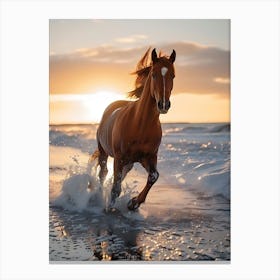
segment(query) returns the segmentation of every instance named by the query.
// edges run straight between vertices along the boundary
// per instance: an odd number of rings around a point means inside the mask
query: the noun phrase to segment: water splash
[[[85,211],[100,214],[112,211],[110,203],[111,201],[111,190],[113,182],[113,172],[109,171],[112,170],[112,162],[108,161],[108,168],[109,172],[104,183],[102,187],[98,177],[100,167],[96,165],[96,162],[90,162],[85,165],[80,164],[76,157],[72,157],[75,164],[70,166],[65,179],[62,183],[61,193],[52,201],[52,205],[76,212],[81,212]],[[127,202],[133,197],[137,195],[136,188],[137,186],[130,187],[126,182],[122,182],[122,191],[121,196],[117,198],[113,208],[117,210],[125,217],[136,219],[143,219],[146,215],[144,211],[132,212],[127,209]]]

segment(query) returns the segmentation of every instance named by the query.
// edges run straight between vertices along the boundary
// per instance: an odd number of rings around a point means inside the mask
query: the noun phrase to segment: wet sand
[[[98,205],[98,211],[85,210],[81,211],[70,210],[50,204],[50,213],[49,226],[50,230],[49,257],[50,262],[97,261],[102,260],[133,261],[230,261],[230,215],[229,202],[222,197],[203,197],[192,191],[187,191],[175,185],[156,184],[151,190],[145,203],[135,212],[131,212],[126,209],[127,197],[123,194],[117,204],[117,209],[113,212],[107,212]],[[130,178],[130,185],[139,185],[139,179],[143,181],[139,176],[135,179],[132,174]],[[60,184],[52,184],[54,188],[58,188]],[[133,191],[137,192],[137,188]]]
[[[50,128],[49,227],[49,262],[54,263],[68,263],[79,262],[86,263],[100,261],[126,261],[172,262],[176,261],[193,262],[201,261],[214,262],[230,262],[230,199],[227,195],[229,188],[229,159],[230,147],[228,131],[222,132],[215,131],[222,126],[210,125],[166,124],[164,128],[164,134],[159,153],[158,167],[160,175],[159,179],[150,191],[145,202],[136,212],[132,212],[127,209],[127,201],[141,191],[147,181],[147,174],[139,164],[135,165],[122,184],[122,192],[115,206],[115,211],[107,211],[112,183],[112,159],[108,164],[109,173],[104,188],[99,185],[94,172],[89,174],[86,169],[89,156],[96,147],[95,133],[97,125],[55,126]],[[89,181],[93,181],[93,189],[89,190],[88,185]]]

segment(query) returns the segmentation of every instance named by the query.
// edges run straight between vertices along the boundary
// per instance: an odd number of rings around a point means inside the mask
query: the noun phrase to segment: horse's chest
[[[145,126],[142,124],[138,125],[129,123],[123,125],[125,122],[121,119],[117,119],[122,125],[122,129],[116,129],[116,125],[113,131],[113,141],[114,153],[126,158],[130,161],[137,161],[147,155],[157,154],[158,149],[161,141],[162,134],[161,127],[159,122],[155,123],[150,123]],[[131,120],[134,115],[131,116]]]
[[[159,136],[155,137],[151,137],[139,139],[132,139],[128,140],[126,144],[127,149],[127,153],[133,156],[138,157],[142,157],[143,155],[157,153],[157,151],[161,141],[161,137]]]

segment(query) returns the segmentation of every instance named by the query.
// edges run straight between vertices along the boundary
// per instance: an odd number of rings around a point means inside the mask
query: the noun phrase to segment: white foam
[[[103,200],[98,198],[102,197],[102,193],[100,189],[99,183],[91,176],[85,173],[83,174],[75,174],[64,180],[61,192],[57,198],[52,202],[56,206],[60,206],[66,209],[71,210],[77,211],[79,212],[85,210],[89,207],[90,201],[94,201],[97,203],[93,206],[100,208],[103,207]]]
[[[230,176],[230,171],[228,170],[229,171],[215,172],[217,173],[207,174],[205,175],[200,178],[201,183],[199,186],[200,190],[211,194],[214,195],[220,194],[224,196],[225,198],[230,199],[230,184],[229,180]]]
[[[89,164],[87,167],[82,168],[79,166],[73,172],[73,168],[69,169],[67,178],[62,183],[61,191],[58,196],[51,201],[54,206],[58,206],[71,211],[80,212],[86,211],[100,214],[109,210],[111,198],[111,190],[113,178],[108,175],[102,187],[97,176],[99,168],[91,170],[92,165]],[[145,211],[141,210],[134,212],[129,211],[127,207],[128,201],[138,193],[135,190],[135,186],[131,188],[126,183],[122,183],[122,194],[117,198],[113,207],[120,211],[123,216],[137,220],[143,220],[147,215]]]

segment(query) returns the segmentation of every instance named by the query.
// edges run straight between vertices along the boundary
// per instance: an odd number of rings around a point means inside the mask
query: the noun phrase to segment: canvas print
[[[49,24],[49,106],[50,110],[49,141],[49,263],[78,263],[106,261],[113,262],[209,262],[230,262],[230,156],[231,152],[230,133],[230,19],[158,19],[150,20],[126,19],[122,20],[104,19],[50,19]]]

